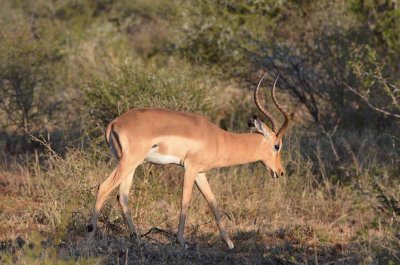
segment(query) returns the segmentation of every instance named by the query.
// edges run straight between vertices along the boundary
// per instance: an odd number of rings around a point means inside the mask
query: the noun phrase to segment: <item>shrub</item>
[[[155,66],[148,66],[138,63],[133,63],[132,65],[124,64],[106,78],[103,79],[99,78],[94,80],[87,88],[84,93],[86,105],[89,109],[92,124],[98,124],[105,125],[117,116],[132,108],[153,107],[175,109],[173,110],[204,113],[210,110],[211,105],[209,99],[210,87],[205,82],[197,80],[184,71],[180,73],[178,70],[170,69],[155,70]]]
[[[0,115],[6,117],[6,125],[22,128],[29,130],[34,129],[41,128],[51,116],[56,108],[55,104],[50,99],[54,91],[53,82],[55,73],[54,66],[59,61],[62,56],[59,50],[50,39],[43,38],[41,31],[36,29],[27,23],[23,22],[9,28],[8,31],[1,31],[0,40]]]

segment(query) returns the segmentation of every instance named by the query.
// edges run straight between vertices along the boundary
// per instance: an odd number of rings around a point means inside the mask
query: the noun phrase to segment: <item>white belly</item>
[[[181,161],[179,157],[177,157],[170,155],[161,154],[157,152],[158,148],[158,146],[153,148],[152,148],[148,153],[145,158],[145,161],[150,162],[156,164],[176,164],[181,165]]]

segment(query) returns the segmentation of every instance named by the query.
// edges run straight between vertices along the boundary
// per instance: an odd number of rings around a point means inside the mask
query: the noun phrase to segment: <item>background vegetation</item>
[[[400,3],[396,0],[280,1],[264,0],[229,1],[93,0],[38,1],[6,0],[0,3],[0,198],[0,263],[37,264],[71,263],[188,264],[208,263],[269,264],[325,263],[336,264],[400,264],[400,148]],[[207,205],[196,190],[193,197],[186,233],[190,247],[185,251],[175,244],[174,234],[177,228],[182,170],[173,166],[142,165],[134,177],[130,203],[134,219],[142,235],[142,245],[136,245],[129,240],[127,229],[115,199],[103,208],[95,243],[85,241],[85,226],[90,214],[98,186],[115,165],[103,139],[104,126],[116,116],[133,107],[163,107],[202,114],[223,128],[239,132],[245,132],[248,118],[257,111],[252,101],[252,91],[265,70],[270,73],[270,80],[263,85],[270,87],[273,78],[280,72],[278,97],[291,113],[292,125],[286,137],[283,154],[287,176],[275,182],[259,164],[214,170],[209,173],[211,185],[224,212],[227,225],[237,248],[229,253],[223,244]],[[265,89],[266,107],[282,120],[268,97],[269,90]]]

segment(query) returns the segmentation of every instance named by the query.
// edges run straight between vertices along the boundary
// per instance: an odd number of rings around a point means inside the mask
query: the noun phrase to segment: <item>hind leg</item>
[[[138,239],[137,235],[137,231],[131,217],[131,214],[128,203],[129,198],[129,194],[131,186],[134,173],[134,169],[129,176],[124,180],[122,182],[120,185],[119,190],[119,194],[118,199],[123,213],[126,221],[128,225],[130,233],[132,238]]]
[[[110,175],[100,186],[98,191],[95,205],[90,221],[89,225],[87,227],[88,232],[91,234],[93,233],[96,226],[97,221],[99,213],[103,204],[105,200],[112,190],[122,183],[126,179],[133,173],[134,169],[139,165],[141,161],[140,162],[132,160],[125,159],[121,159],[117,167]]]

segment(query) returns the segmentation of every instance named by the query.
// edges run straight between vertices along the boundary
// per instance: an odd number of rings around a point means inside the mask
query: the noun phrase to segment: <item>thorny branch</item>
[[[346,83],[344,82],[342,83],[352,92],[362,99],[368,106],[374,110],[384,114],[387,115],[394,117],[398,119],[400,119],[400,114],[390,112],[383,109],[377,107],[372,104],[367,97],[363,95],[353,88]]]
[[[41,136],[42,139],[39,138],[31,134],[31,132],[26,129],[24,129],[25,133],[31,137],[31,139],[37,142],[38,142],[48,149],[51,153],[52,154],[56,157],[58,157],[58,155],[52,148],[49,142],[48,142]]]

